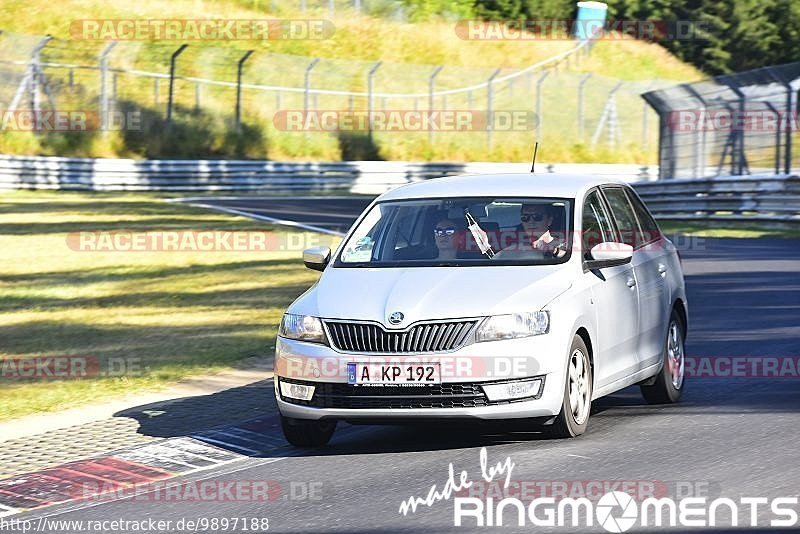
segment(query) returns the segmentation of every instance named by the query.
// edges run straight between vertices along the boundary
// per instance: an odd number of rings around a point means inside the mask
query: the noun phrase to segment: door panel
[[[663,342],[666,333],[665,316],[665,303],[668,299],[665,280],[669,262],[665,256],[664,243],[657,231],[654,233],[645,222],[644,228],[640,223],[630,197],[623,187],[604,187],[603,192],[611,208],[622,240],[634,247],[631,265],[634,271],[638,286],[638,331],[637,350],[640,369],[656,364],[662,356]]]
[[[630,264],[583,273],[590,285],[597,328],[596,339],[594,340],[595,382],[596,388],[600,388],[632,373],[638,368],[637,347],[638,318],[638,296],[635,272]],[[609,213],[600,196],[596,191],[591,191],[587,196],[583,206],[582,225],[582,242],[584,259],[590,259],[591,247],[603,241],[616,241],[615,234]]]

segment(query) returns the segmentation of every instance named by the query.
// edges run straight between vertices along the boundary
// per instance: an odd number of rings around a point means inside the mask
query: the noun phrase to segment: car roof
[[[599,185],[612,184],[626,184],[622,180],[606,177],[597,177],[581,175],[550,173],[537,174],[525,173],[506,173],[502,174],[477,174],[450,176],[426,180],[398,187],[379,196],[377,200],[381,201],[407,199],[450,197],[488,197],[495,196],[518,197],[543,197],[582,198],[587,190]]]

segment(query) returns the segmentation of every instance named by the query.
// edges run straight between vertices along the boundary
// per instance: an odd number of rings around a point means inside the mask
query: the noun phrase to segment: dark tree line
[[[800,0],[689,0],[681,2],[662,0],[620,0],[608,2],[608,20],[640,20],[693,23],[694,32],[690,38],[659,38],[655,39],[678,57],[710,74],[719,74],[796,61],[800,61]],[[475,0],[475,15],[488,19],[574,19],[576,12],[576,2],[572,0]]]

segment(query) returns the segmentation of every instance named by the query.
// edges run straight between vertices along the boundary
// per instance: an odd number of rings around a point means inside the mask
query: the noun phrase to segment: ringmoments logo
[[[626,532],[637,526],[696,528],[723,526],[746,527],[798,528],[798,497],[782,497],[771,499],[763,497],[742,497],[735,499],[723,497],[693,496],[680,498],[649,496],[639,500],[629,493],[615,489],[605,493],[595,501],[586,497],[563,497],[546,496],[523,500],[517,497],[460,497],[476,484],[502,483],[506,490],[511,485],[513,469],[517,466],[510,458],[491,464],[485,447],[480,450],[480,478],[474,478],[465,470],[456,473],[452,462],[448,466],[447,479],[442,486],[432,485],[425,497],[410,496],[400,504],[399,513],[405,516],[416,513],[420,507],[431,507],[445,500],[452,500],[454,526],[467,528],[500,526],[567,527],[591,527],[598,525],[608,532]]]

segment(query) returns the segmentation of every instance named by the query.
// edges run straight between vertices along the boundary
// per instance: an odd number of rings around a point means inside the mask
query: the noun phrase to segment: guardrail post
[[[237,132],[241,132],[241,106],[243,66],[246,60],[251,56],[254,51],[249,49],[239,60],[237,64],[237,78],[236,93],[235,116],[235,125]],[[278,100],[280,97],[280,93],[278,93]]]
[[[537,80],[536,85],[536,139],[537,141],[541,140],[541,125],[542,121],[541,112],[541,88],[543,83],[545,79],[549,74],[550,71],[545,70],[542,74]]]
[[[582,142],[584,137],[584,125],[583,106],[584,86],[587,81],[592,77],[592,73],[588,73],[582,77],[579,83],[578,88],[578,101],[577,105],[578,111],[578,136],[580,141]]]
[[[166,120],[167,126],[170,126],[172,122],[172,114],[174,93],[174,89],[175,67],[177,58],[188,46],[188,44],[182,44],[172,55],[170,61],[169,86],[168,93],[168,100]]]
[[[429,96],[428,108],[429,120],[432,116],[434,105],[434,94],[435,80],[438,75],[445,66],[439,66],[434,69],[428,80]],[[428,140],[429,144],[432,143],[433,137],[433,132],[429,125],[428,132]]]
[[[497,68],[487,80],[487,110],[486,117],[487,139],[487,148],[491,149],[492,145],[493,127],[493,100],[494,96],[493,91],[493,82],[496,76],[500,73],[501,69]]]
[[[100,63],[100,122],[102,131],[106,133],[108,126],[108,113],[109,111],[107,91],[106,86],[107,86],[108,56],[117,43],[112,41],[103,48],[99,57]]]
[[[373,131],[373,82],[374,76],[382,63],[380,60],[373,64],[373,65],[368,72],[367,77],[368,97],[367,101],[368,107],[368,136],[371,142]],[[352,110],[352,103],[351,105],[351,112]],[[351,103],[352,101],[352,95],[351,97]]]

